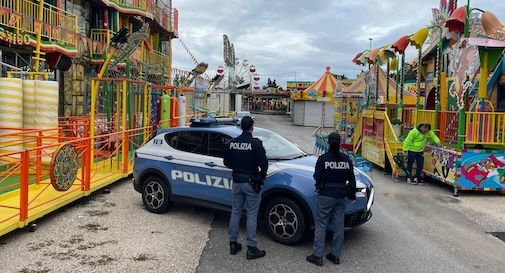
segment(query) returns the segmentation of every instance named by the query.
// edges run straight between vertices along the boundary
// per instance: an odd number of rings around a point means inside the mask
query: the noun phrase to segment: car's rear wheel
[[[144,205],[149,212],[156,213],[163,213],[167,211],[170,207],[172,203],[170,199],[170,188],[164,180],[157,176],[149,176],[143,184],[142,197]]]
[[[290,245],[298,243],[302,239],[306,229],[306,218],[300,205],[291,199],[284,197],[275,197],[267,203],[265,207],[264,216],[268,231],[273,240],[280,243]]]

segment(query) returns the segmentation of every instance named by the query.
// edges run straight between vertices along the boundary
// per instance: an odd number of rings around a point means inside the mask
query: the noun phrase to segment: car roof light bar
[[[232,125],[236,125],[238,120],[239,119],[233,118],[193,118],[190,120],[191,124],[190,127],[207,127],[215,125],[226,125],[224,124]]]

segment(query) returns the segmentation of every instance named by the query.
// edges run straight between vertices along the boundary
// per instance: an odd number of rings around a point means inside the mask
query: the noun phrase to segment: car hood
[[[290,170],[290,172],[294,172],[301,176],[305,176],[312,178],[315,168],[316,163],[318,158],[311,155],[300,158],[291,160],[277,161],[271,164],[269,168],[269,173],[274,173],[278,171],[285,170]],[[357,188],[363,188],[372,186],[372,182],[369,176],[362,171],[355,167],[354,171],[356,179]]]

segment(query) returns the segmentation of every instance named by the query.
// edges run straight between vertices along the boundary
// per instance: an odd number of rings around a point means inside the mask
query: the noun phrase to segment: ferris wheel
[[[234,65],[230,66],[226,65],[225,67],[222,66],[218,67],[217,72],[218,74],[223,76],[223,79],[221,83],[220,87],[224,89],[243,89],[256,90],[260,88],[258,81],[261,79],[254,65],[252,65],[247,59],[241,60],[237,58]]]

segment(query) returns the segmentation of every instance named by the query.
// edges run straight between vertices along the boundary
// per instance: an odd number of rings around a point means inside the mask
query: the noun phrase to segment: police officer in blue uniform
[[[225,152],[224,159],[224,165],[233,170],[233,192],[232,211],[229,226],[230,254],[235,255],[242,249],[242,245],[237,242],[239,230],[240,220],[243,210],[246,210],[247,221],[246,226],[248,251],[247,252],[247,259],[254,259],[264,257],[266,252],[257,248],[256,235],[257,220],[260,203],[260,188],[267,174],[268,164],[266,153],[261,140],[252,137],[254,121],[251,117],[246,116],[242,118],[241,122],[242,134],[230,142],[228,148]]]
[[[313,251],[312,255],[306,257],[307,261],[319,266],[323,266],[323,258],[325,247],[325,239],[327,227],[329,222],[334,223],[333,238],[331,252],[325,256],[327,259],[335,264],[340,264],[340,259],[341,251],[344,239],[344,217],[347,200],[356,200],[356,184],[352,161],[348,156],[340,152],[340,134],[333,132],[328,136],[328,142],[330,147],[328,152],[318,158],[313,176],[316,182],[316,192],[319,193],[317,205]]]

